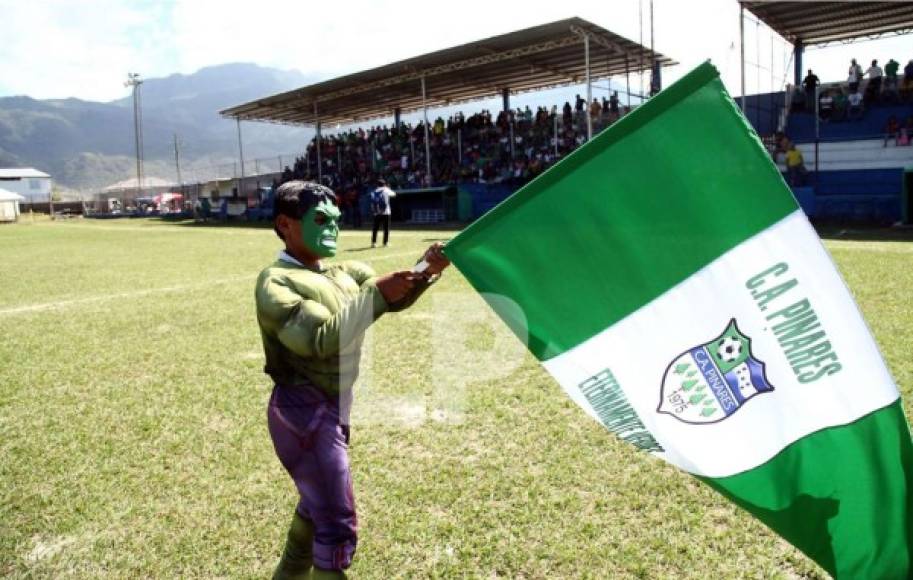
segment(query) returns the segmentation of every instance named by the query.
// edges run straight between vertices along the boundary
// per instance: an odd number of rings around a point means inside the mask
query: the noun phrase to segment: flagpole
[[[321,124],[319,119],[317,103],[315,101],[314,106],[314,112],[316,132],[316,148],[317,170],[318,183],[322,183],[321,151]]]
[[[459,128],[457,132],[458,148],[458,162],[461,167],[462,165],[462,128]]]
[[[424,74],[421,78],[422,100],[422,104],[424,123],[425,149],[426,157],[426,185],[430,186],[432,182],[431,179],[431,168],[430,147],[426,96],[426,84]]]
[[[819,104],[819,85],[816,83],[814,96],[815,100],[814,114],[815,112],[815,184],[817,187],[819,174],[819,159],[820,127]]]
[[[625,56],[625,73],[626,85],[627,105],[628,111],[630,111],[631,101],[631,96],[630,75],[628,55],[626,51]]]
[[[559,156],[558,141],[558,111],[557,106],[555,106],[554,115],[554,145],[555,159],[557,162]]]

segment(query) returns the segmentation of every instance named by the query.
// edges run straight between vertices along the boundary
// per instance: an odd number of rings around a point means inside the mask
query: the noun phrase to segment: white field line
[[[265,236],[263,235],[276,236],[271,229],[260,229],[234,228],[230,226],[219,227],[163,225],[159,226],[122,226],[96,225],[83,222],[78,224],[72,223],[42,223],[33,225],[43,227],[67,227],[83,229],[119,232],[138,232],[154,234],[182,234],[191,232],[204,233],[214,233],[233,236],[240,235]],[[455,230],[399,230],[391,227],[390,234],[391,240],[395,241],[396,237],[405,237],[410,238],[424,236],[436,239],[455,236]],[[344,227],[340,232],[340,236],[346,238],[362,237],[366,240],[370,239],[371,229],[350,230]],[[440,234],[449,234],[444,237]]]
[[[255,275],[245,275],[233,277],[192,285],[180,285],[125,292],[109,294],[103,294],[71,300],[63,300],[4,309],[0,309],[0,316],[27,313],[39,311],[67,308],[78,305],[128,298],[135,298],[155,294],[177,292],[189,290],[193,290],[226,283],[248,279],[253,279]]]
[[[108,294],[104,294],[69,300],[64,300],[0,309],[0,316],[6,316],[67,308],[88,304],[128,298],[136,298],[151,295],[202,289],[223,284],[254,279],[257,274],[247,274],[194,284],[186,285],[178,285],[140,290]],[[416,256],[418,252],[410,251],[367,258],[360,261],[369,262],[378,262],[408,256]]]

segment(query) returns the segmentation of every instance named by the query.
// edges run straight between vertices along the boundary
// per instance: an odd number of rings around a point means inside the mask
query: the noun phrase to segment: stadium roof
[[[396,106],[404,113],[420,110],[422,106],[421,78],[425,78],[427,103],[429,107],[450,105],[499,95],[504,88],[516,93],[583,83],[586,77],[584,57],[584,33],[590,38],[590,69],[592,78],[615,76],[650,69],[654,55],[663,67],[678,64],[669,58],[580,18],[570,18],[442,50],[257,100],[221,111],[224,117],[291,124],[313,125],[317,120],[327,124],[358,122],[374,118],[392,116]]]
[[[800,40],[804,45],[824,44],[836,41],[848,41],[856,39],[871,38],[893,33],[898,34],[913,32],[913,2],[904,1],[882,2],[859,2],[775,1],[741,1],[742,5],[793,45]]]

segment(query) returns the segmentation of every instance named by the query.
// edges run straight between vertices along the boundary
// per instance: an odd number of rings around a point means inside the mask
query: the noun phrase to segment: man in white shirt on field
[[[384,230],[383,243],[384,247],[387,247],[389,242],[389,231],[391,215],[391,198],[395,197],[396,193],[386,185],[385,180],[381,178],[377,180],[377,187],[371,192],[371,205],[374,218],[372,232],[372,247],[376,247],[376,240],[379,228],[382,224]]]

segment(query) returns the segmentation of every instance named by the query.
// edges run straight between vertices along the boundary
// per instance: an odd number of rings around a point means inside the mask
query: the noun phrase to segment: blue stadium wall
[[[903,220],[905,211],[903,198],[905,171],[899,167],[891,169],[879,169],[832,171],[821,171],[816,177],[813,172],[809,174],[810,186],[794,188],[794,192],[803,209],[811,219],[824,222],[837,222],[860,223],[875,225],[889,225]]]

